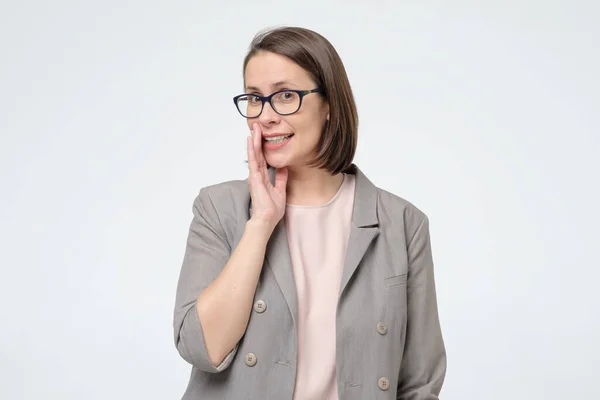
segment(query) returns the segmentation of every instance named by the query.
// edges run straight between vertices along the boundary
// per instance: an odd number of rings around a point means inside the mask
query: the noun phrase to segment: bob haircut
[[[261,52],[271,52],[285,57],[294,62],[309,73],[315,81],[317,87],[323,88],[323,95],[330,106],[329,119],[325,125],[316,151],[317,155],[310,165],[325,169],[334,174],[350,170],[357,146],[358,126],[358,114],[352,90],[342,61],[332,44],[320,34],[308,29],[297,27],[280,27],[259,32],[254,38],[251,43],[243,64],[244,77],[248,62],[252,57]]]

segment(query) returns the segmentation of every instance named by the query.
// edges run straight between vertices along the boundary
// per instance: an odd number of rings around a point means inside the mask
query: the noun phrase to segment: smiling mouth
[[[291,135],[286,135],[269,137],[265,137],[264,140],[267,143],[272,144],[276,144],[281,143],[290,138],[294,136],[294,134],[289,134]]]

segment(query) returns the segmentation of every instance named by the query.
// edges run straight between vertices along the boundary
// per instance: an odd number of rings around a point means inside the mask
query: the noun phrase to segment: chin
[[[283,158],[284,157],[265,157],[266,161],[268,165],[274,168],[281,168],[288,167],[290,164],[288,160]]]

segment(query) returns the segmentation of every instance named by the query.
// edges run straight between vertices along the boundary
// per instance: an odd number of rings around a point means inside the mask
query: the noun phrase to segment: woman
[[[249,173],[247,180],[226,182],[202,188],[194,203],[193,216],[177,291],[174,321],[175,344],[182,357],[194,366],[184,399],[400,399],[423,400],[437,399],[445,376],[446,356],[439,323],[427,216],[410,203],[373,185],[352,162],[356,148],[358,118],[351,88],[338,53],[324,37],[310,30],[298,28],[278,28],[256,36],[244,61],[244,93],[233,100],[252,131],[247,143]]]

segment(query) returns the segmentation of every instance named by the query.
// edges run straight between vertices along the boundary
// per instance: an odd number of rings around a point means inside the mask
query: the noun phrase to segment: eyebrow
[[[272,88],[275,89],[283,86],[292,85],[289,81],[279,81],[271,85]],[[252,86],[248,86],[247,85],[246,90],[252,90],[260,92],[260,89],[256,87]]]

